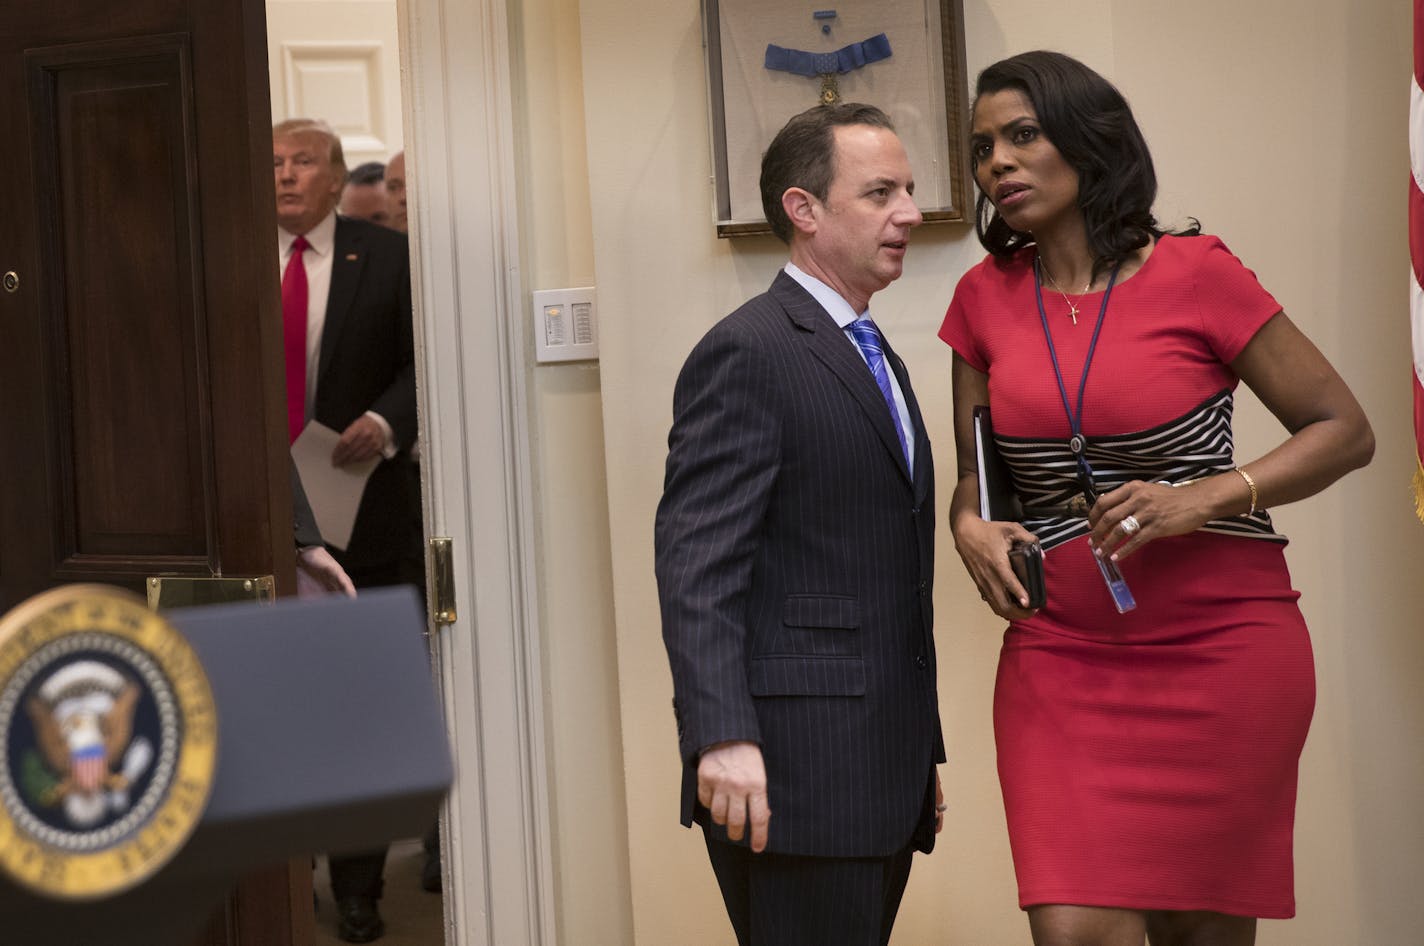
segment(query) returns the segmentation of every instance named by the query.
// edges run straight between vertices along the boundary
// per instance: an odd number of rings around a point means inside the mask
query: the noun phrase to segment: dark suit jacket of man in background
[[[769,288],[713,327],[691,352],[676,383],[664,490],[655,525],[656,569],[683,767],[682,822],[702,824],[712,862],[739,942],[831,946],[886,942],[914,849],[929,852],[936,836],[937,763],[944,760],[938,712],[932,602],[935,513],[932,457],[925,427],[904,366],[885,342],[882,347],[908,409],[914,461],[912,474],[886,400],[857,344],[808,290],[783,270]],[[793,117],[763,158],[762,189],[769,220],[791,247],[793,262],[861,315],[872,293],[898,277],[908,230],[919,222],[907,159],[884,114],[860,105]],[[759,842],[723,815],[726,784],[734,783],[732,812],[740,811],[739,786],[756,782],[765,763],[766,853],[741,854],[734,843]],[[819,196],[798,181],[780,182],[788,155],[834,154],[832,184]],[[823,121],[840,123],[829,140],[808,137],[805,129]],[[755,826],[758,791],[746,794],[747,824]],[[868,858],[884,863],[868,874],[850,865]],[[876,918],[852,931],[860,911]]]
[[[312,419],[339,432],[368,410],[381,415],[391,427],[398,454],[379,463],[367,483],[347,549],[332,551],[358,587],[411,582],[423,590],[423,555],[418,468],[409,455],[417,434],[410,269],[407,236],[385,227],[337,216],[330,288],[321,342]]]
[[[321,534],[294,461],[290,462],[289,467],[293,506],[294,540],[298,548],[325,545]]]

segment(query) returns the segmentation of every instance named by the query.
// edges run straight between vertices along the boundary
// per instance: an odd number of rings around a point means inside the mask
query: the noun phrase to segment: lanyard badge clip
[[[1078,408],[1075,413],[1070,403],[1043,304],[1040,265],[1035,260],[1035,286],[1037,303],[1059,390],[1072,431],[1072,436],[1068,444],[1077,464],[1079,485],[1088,509],[1096,502],[1098,498],[1091,466],[1086,457],[1087,440],[1081,431],[1083,394],[1089,370],[1118,270],[1114,269],[1106,288],[1083,369],[1078,396]],[[1136,608],[1135,599],[1117,564],[1094,553],[1094,559],[1109,591],[1116,610],[1121,614]]]

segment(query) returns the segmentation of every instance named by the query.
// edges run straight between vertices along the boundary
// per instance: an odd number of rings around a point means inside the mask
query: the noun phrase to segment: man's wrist
[[[749,745],[759,748],[759,743],[754,740],[748,739],[725,739],[707,745],[698,750],[697,755],[700,757],[709,752],[720,749],[738,745]]]
[[[380,414],[372,410],[364,411],[364,416],[372,419],[379,427],[383,436],[383,441],[380,451],[384,459],[392,459],[398,452],[398,447],[396,443],[393,429],[388,421]]]

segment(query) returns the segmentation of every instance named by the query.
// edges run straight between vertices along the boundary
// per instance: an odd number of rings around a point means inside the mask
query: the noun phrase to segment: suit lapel
[[[814,298],[783,270],[779,272],[771,287],[771,293],[783,307],[793,322],[806,333],[804,337],[811,353],[829,369],[845,387],[869,420],[885,447],[889,450],[907,481],[911,480],[910,472],[885,399],[863,359],[853,348],[853,344]],[[902,391],[908,391],[902,379]],[[897,371],[897,378],[902,378],[902,371]],[[917,436],[920,424],[916,418]]]
[[[922,500],[929,491],[931,470],[931,449],[923,419],[910,383],[908,372],[899,356],[893,351],[888,340],[882,336],[882,342],[886,356],[903,394],[913,428],[915,465],[913,474],[914,492],[917,501]]]
[[[318,379],[325,377],[338,340],[356,297],[365,260],[363,241],[343,219],[337,216],[330,287],[322,332],[321,349],[318,366]]]

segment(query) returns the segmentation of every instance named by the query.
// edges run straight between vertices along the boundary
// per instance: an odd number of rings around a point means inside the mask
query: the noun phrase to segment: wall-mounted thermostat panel
[[[598,338],[596,312],[596,292],[594,287],[536,291],[532,294],[537,363],[598,359]]]

